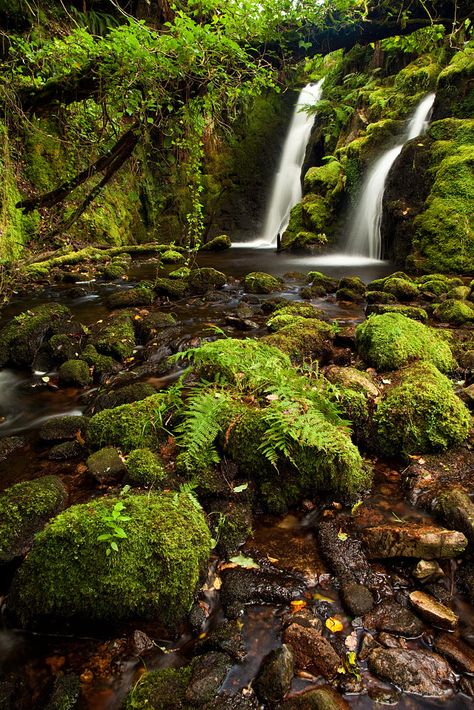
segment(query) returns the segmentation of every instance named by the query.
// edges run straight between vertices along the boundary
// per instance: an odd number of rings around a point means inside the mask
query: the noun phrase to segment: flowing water
[[[383,210],[383,197],[386,180],[392,166],[406,142],[424,133],[428,125],[428,121],[435,97],[435,93],[430,93],[419,104],[413,116],[408,123],[406,133],[401,143],[385,152],[374,164],[370,170],[363,185],[356,209],[350,220],[352,225],[347,245],[347,254],[368,257],[374,259],[381,259],[382,254],[381,226]]]
[[[298,97],[283,149],[278,169],[272,189],[264,224],[262,235],[254,241],[234,245],[237,246],[265,248],[277,244],[277,235],[284,232],[289,222],[291,208],[298,203],[302,196],[301,173],[307,146],[314,121],[314,115],[304,111],[302,107],[315,105],[321,96],[323,80],[313,84],[309,84],[303,88]]]

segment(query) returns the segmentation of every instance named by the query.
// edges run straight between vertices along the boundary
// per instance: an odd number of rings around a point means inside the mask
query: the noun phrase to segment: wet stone
[[[26,443],[22,437],[13,436],[9,437],[6,437],[0,440],[0,462],[4,461],[12,455],[16,451],[24,447]]]
[[[364,617],[363,622],[365,628],[399,634],[410,637],[415,637],[420,635],[424,628],[422,621],[409,610],[404,607],[393,599],[385,599],[376,607]]]
[[[350,707],[346,700],[335,690],[328,686],[324,686],[301,693],[288,699],[278,707],[281,710],[349,710]]]
[[[71,710],[77,706],[80,697],[81,687],[79,677],[73,674],[62,675],[56,678],[54,689],[49,702],[44,710]]]
[[[409,596],[411,602],[420,616],[434,625],[442,628],[451,630],[455,628],[459,620],[457,615],[449,608],[424,592],[420,591],[413,591]]]
[[[301,671],[308,671],[316,675],[321,675],[327,679],[334,678],[341,664],[341,660],[329,641],[314,629],[303,627],[298,624],[293,624],[284,630],[283,641],[292,648],[294,655],[294,661],[295,669]]]
[[[436,639],[434,643],[434,648],[444,656],[456,667],[460,670],[474,675],[474,652],[473,648],[460,639],[456,638],[451,634],[445,633],[441,633]]]
[[[357,540],[348,536],[344,541],[338,535],[338,526],[332,521],[324,521],[319,525],[318,532],[318,542],[321,553],[327,561],[330,567],[336,575],[341,583],[346,584],[366,584],[372,577],[371,567],[362,548],[361,543]]]
[[[438,577],[442,577],[444,573],[439,564],[439,563],[433,560],[420,560],[417,564],[412,573],[414,577],[422,581],[431,580]]]
[[[186,701],[194,705],[199,705],[212,701],[219,691],[232,665],[231,661],[226,654],[211,652],[194,659],[192,668],[190,681],[185,694]]]
[[[142,631],[138,629],[133,632],[130,642],[131,651],[133,655],[140,656],[144,653],[153,649],[157,647],[153,640],[149,638],[147,634]]]
[[[366,586],[355,583],[342,585],[341,592],[342,601],[345,607],[353,616],[361,616],[369,612],[374,607],[374,600],[371,592]]]
[[[271,704],[280,701],[289,690],[291,685],[294,670],[293,653],[291,649],[284,644],[279,648],[275,649],[268,654],[263,661],[256,680],[254,681],[253,685],[258,697],[262,702]]]
[[[69,460],[68,459],[81,457],[84,453],[83,446],[77,441],[67,441],[56,445],[51,448],[48,454],[48,459],[51,460],[56,461]]]
[[[246,652],[245,646],[242,635],[241,624],[235,621],[228,621],[214,629],[203,639],[198,642],[194,651],[198,654],[211,651],[227,653],[235,662],[240,662],[245,658]]]
[[[369,670],[377,676],[398,686],[401,690],[427,696],[443,697],[452,692],[454,680],[453,674],[447,662],[439,655],[429,651],[402,649],[375,649],[368,657]]]
[[[467,493],[462,488],[452,488],[440,493],[436,498],[433,505],[433,510],[442,517],[443,521],[465,534],[471,545],[474,545],[474,504]]]
[[[363,529],[362,535],[369,559],[400,557],[416,557],[429,560],[455,557],[465,550],[467,540],[463,533],[453,530],[449,530],[432,525],[414,524],[389,524]]]
[[[222,580],[221,600],[224,607],[237,603],[241,605],[247,604],[274,603],[281,603],[286,604],[298,597],[302,597],[306,587],[301,581],[290,575],[273,572],[263,572],[259,570],[230,569],[223,571]]]
[[[54,417],[49,420],[40,428],[39,435],[42,440],[47,441],[61,441],[75,439],[79,433],[84,433],[88,422],[88,418],[80,416],[62,416],[58,417]]]

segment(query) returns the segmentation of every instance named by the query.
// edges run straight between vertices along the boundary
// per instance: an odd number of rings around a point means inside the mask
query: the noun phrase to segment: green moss
[[[191,604],[196,585],[210,554],[211,544],[210,534],[199,506],[185,494],[157,494],[150,492],[145,495],[130,495],[125,498],[102,498],[71,507],[54,519],[36,538],[30,554],[14,578],[10,606],[24,624],[46,617],[117,621],[139,617],[150,617],[171,625],[181,620]],[[128,537],[118,539],[118,551],[106,556],[107,546],[96,538],[110,531],[105,520],[119,500],[125,504],[122,514],[129,519],[121,523]]]
[[[63,508],[67,499],[67,493],[60,479],[54,476],[45,476],[40,479],[18,483],[6,489],[0,496],[0,562],[9,562],[18,556],[26,553],[35,533],[42,529],[49,519]]]
[[[330,230],[331,209],[326,199],[318,195],[309,194],[302,200],[302,218],[304,227],[310,232],[317,234],[321,234]],[[287,239],[285,234],[282,242],[284,247]],[[296,231],[299,233],[305,229]]]
[[[152,486],[156,487],[164,480],[166,473],[162,462],[155,452],[146,448],[132,450],[128,456],[126,461],[127,473],[127,482],[132,485],[148,487]]]
[[[337,160],[331,160],[322,166],[309,168],[304,178],[304,192],[320,194],[324,196],[328,195],[332,196],[343,190],[343,174],[342,167]]]
[[[474,119],[465,118],[461,119],[452,117],[432,122],[428,130],[428,135],[435,141],[446,141],[453,142],[458,146],[464,144],[474,143]]]
[[[380,291],[374,290],[370,290],[366,292],[365,298],[366,298],[368,304],[396,304],[396,298],[391,294]]]
[[[349,288],[338,288],[336,293],[336,297],[338,300],[350,302],[358,302],[364,300],[364,295],[357,291],[352,290]]]
[[[337,288],[338,282],[337,280],[327,276],[320,272],[314,271],[310,271],[306,276],[306,283],[308,283],[313,287],[320,286],[324,289],[325,293],[335,292]]]
[[[440,296],[446,294],[449,288],[446,280],[440,280],[436,278],[431,278],[421,283],[420,282],[419,291],[422,294],[432,294],[436,296]]]
[[[81,336],[76,334],[72,335],[61,333],[51,336],[48,342],[48,347],[51,354],[55,360],[59,362],[76,358],[79,356],[81,349]]]
[[[385,280],[383,290],[395,296],[398,300],[405,301],[415,300],[418,295],[418,290],[415,284],[412,282],[402,278],[397,278],[393,276]]]
[[[68,308],[62,305],[54,303],[49,303],[25,311],[16,316],[12,320],[0,333],[0,367],[10,362],[19,366],[30,366],[44,340],[61,331],[71,314]]]
[[[437,101],[443,108],[443,114],[454,117],[471,119],[474,114],[474,95],[472,91],[472,79],[474,75],[474,48],[472,46],[467,46],[462,50],[455,53],[448,66],[443,69],[439,75],[437,85]]]
[[[422,360],[430,362],[437,366],[442,372],[449,372],[454,369],[455,363],[448,345],[435,330],[402,315],[397,313],[388,313],[381,315],[373,315],[356,328],[356,343],[359,354],[366,363],[380,371],[397,369],[414,360]]]
[[[449,290],[447,294],[448,299],[454,299],[463,301],[468,299],[472,290],[467,286],[461,285],[463,286],[457,286]]]
[[[170,272],[168,275],[169,280],[170,279],[185,279],[185,280],[189,279],[189,277],[191,273],[191,269],[187,266],[183,266]]]
[[[183,253],[170,249],[161,254],[161,261],[164,263],[169,263],[171,264],[178,263],[186,259]]]
[[[449,323],[455,325],[462,325],[465,323],[474,321],[474,307],[465,301],[449,298],[436,307],[433,313],[434,318],[442,322]]]
[[[358,277],[352,276],[354,277],[344,277],[340,280],[338,285],[338,289],[347,289],[354,292],[364,296],[366,291],[366,287],[363,281]]]
[[[430,363],[418,363],[408,367],[400,372],[400,382],[393,387],[378,406],[374,418],[376,430],[376,445],[378,450],[385,455],[407,457],[411,455],[444,450],[465,440],[470,427],[470,416],[466,407],[454,393],[451,382]]]
[[[279,278],[263,272],[251,272],[244,277],[244,287],[246,291],[250,293],[265,294],[281,290],[282,288],[282,280]]]
[[[94,415],[90,420],[87,430],[87,441],[90,446],[97,448],[107,445],[117,446],[126,451],[145,447],[156,448],[160,440],[164,439],[166,433],[162,426],[162,419],[169,406],[169,399],[167,393],[163,391],[139,401],[104,410]]]
[[[7,129],[0,120],[0,170],[2,177],[0,191],[0,264],[11,262],[20,256],[26,239],[27,218],[24,217],[22,211],[16,208],[16,203],[22,199],[17,184],[14,165],[11,158],[10,145]],[[33,228],[33,222],[30,216],[27,227]]]
[[[415,94],[423,91],[427,92],[435,87],[437,77],[440,71],[440,67],[431,55],[424,55],[413,62],[399,72],[395,78],[394,86],[397,91],[403,94]]]
[[[295,318],[318,319],[321,315],[321,311],[303,302],[292,302],[292,303],[277,308],[269,319],[266,324],[270,330],[278,330],[282,327],[296,321]]]
[[[99,354],[96,349],[91,343],[83,351],[81,356],[94,370],[94,374],[101,376],[114,371],[116,364],[112,357],[107,355]]]
[[[190,679],[191,671],[191,666],[183,668],[164,668],[146,673],[141,678],[138,684],[136,684],[127,696],[124,703],[124,710],[143,710],[147,708],[151,710],[191,710],[191,705],[185,701],[185,692]]]
[[[277,332],[261,339],[267,344],[276,347],[289,356],[293,364],[301,364],[307,359],[316,359],[322,356],[327,346],[327,342],[334,336],[333,328],[328,324],[322,321],[295,316],[290,323],[279,328]]]
[[[189,278],[189,285],[192,291],[199,293],[205,293],[210,290],[223,287],[228,279],[225,274],[213,268],[204,267],[191,270]]]
[[[94,345],[99,352],[112,356],[120,360],[123,360],[132,355],[135,347],[135,335],[132,320],[128,313],[123,312],[119,314],[111,316],[100,329],[97,335],[94,339]]]
[[[83,360],[72,359],[64,362],[60,367],[58,373],[61,384],[83,387],[89,384],[92,380],[89,369],[89,365]]]
[[[380,315],[387,313],[398,313],[409,318],[425,323],[428,319],[428,315],[425,309],[419,307],[396,304],[374,304],[366,307],[366,315],[368,316],[374,314]]]
[[[154,299],[153,287],[148,281],[140,284],[136,287],[131,289],[118,291],[110,295],[107,300],[108,306],[112,309],[120,308],[137,307],[151,305]]]
[[[288,249],[295,250],[309,248],[314,251],[325,246],[328,242],[326,235],[321,233],[316,234],[316,233],[308,231],[302,231],[290,237],[287,231],[282,241],[282,249]]]
[[[187,294],[189,290],[188,282],[186,278],[156,278],[154,287],[155,291],[158,295],[166,296],[172,298],[181,298]]]
[[[200,251],[222,251],[228,249],[232,246],[231,240],[229,236],[223,234],[215,237],[201,246]]]

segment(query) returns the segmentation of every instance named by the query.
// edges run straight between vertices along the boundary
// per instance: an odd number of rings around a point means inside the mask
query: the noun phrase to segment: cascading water
[[[315,117],[301,110],[303,106],[315,104],[321,98],[323,79],[314,84],[309,84],[303,88],[299,95],[285,141],[278,169],[273,186],[261,237],[253,241],[235,244],[233,246],[250,247],[269,247],[276,244],[278,234],[282,234],[288,225],[290,217],[291,208],[298,203],[302,196],[301,175],[306,149]]]
[[[383,197],[386,179],[393,164],[406,142],[424,133],[428,126],[429,117],[435,98],[435,93],[430,93],[419,104],[413,116],[408,123],[406,134],[402,143],[384,153],[375,163],[369,173],[362,189],[360,199],[352,219],[352,225],[347,246],[347,253],[380,260],[382,255],[381,228],[383,205]]]

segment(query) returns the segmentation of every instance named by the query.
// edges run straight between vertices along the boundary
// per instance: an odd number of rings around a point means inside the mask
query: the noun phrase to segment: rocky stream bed
[[[469,708],[474,697],[474,507],[471,499],[474,465],[469,409],[474,403],[474,306],[470,281],[433,275],[414,280],[381,262],[358,270],[364,279],[352,277],[339,267],[317,272],[297,257],[231,251],[199,257],[199,268],[156,279],[156,258],[119,258],[104,267],[80,264],[53,269],[46,279],[24,288],[1,310],[0,355],[0,553],[3,627],[0,633],[0,709],[231,708],[263,708],[336,710],[393,705],[402,708]],[[281,454],[276,468],[260,457],[255,438],[260,419],[243,428],[244,419],[284,396],[255,385],[255,362],[232,371],[224,344],[248,338],[280,354],[268,366],[278,371],[281,356],[301,415],[307,415],[306,398],[320,396],[329,438],[318,453],[315,443],[292,450],[302,476],[294,490],[295,470],[291,456]],[[163,405],[194,356],[194,365],[178,395],[184,402],[197,384],[217,400],[232,390],[239,416],[227,420],[225,408],[215,412],[225,422],[208,446],[212,464],[197,470],[198,455],[183,440],[191,430]],[[332,408],[352,423],[354,445]],[[196,354],[182,360],[169,357],[191,348]],[[224,343],[213,362],[208,344]],[[151,600],[161,583],[160,614]],[[327,468],[310,468],[318,457],[328,461]],[[377,322],[386,328],[378,341]]]

